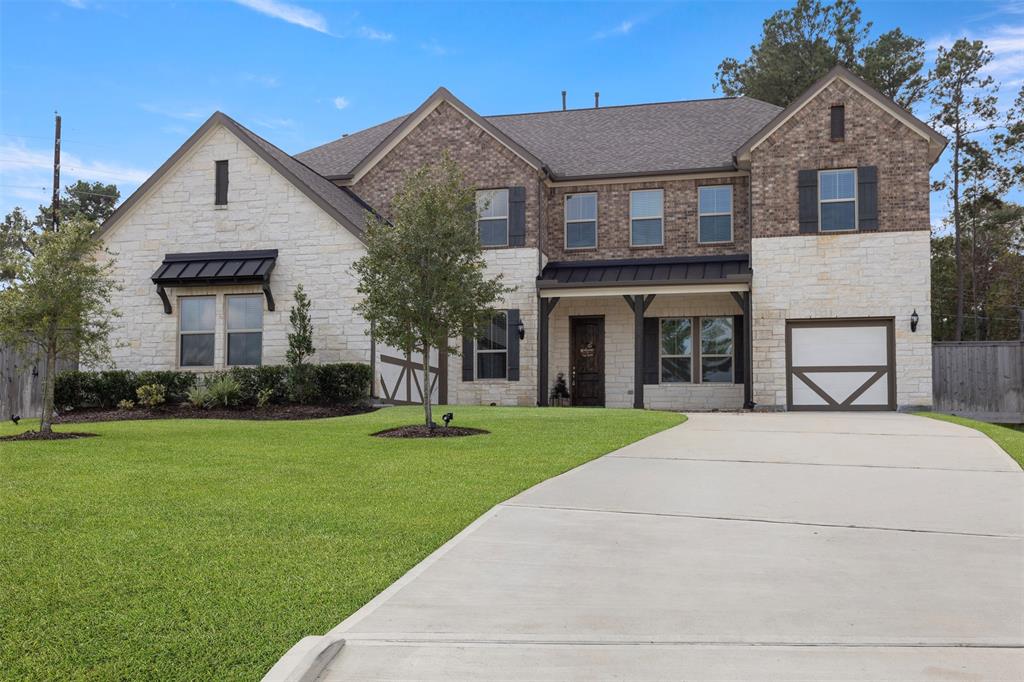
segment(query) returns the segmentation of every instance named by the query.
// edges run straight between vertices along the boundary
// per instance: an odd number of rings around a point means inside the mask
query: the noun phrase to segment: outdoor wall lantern
[[[910,318],[911,331],[916,332],[919,320],[919,316],[915,308]]]
[[[525,327],[523,321],[519,320],[517,327],[518,336],[521,341],[525,338]]]

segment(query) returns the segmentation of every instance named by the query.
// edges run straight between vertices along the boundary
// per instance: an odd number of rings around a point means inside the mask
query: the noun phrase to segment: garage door
[[[792,410],[840,411],[845,410],[895,410],[895,381],[893,321],[890,317],[866,319],[823,319],[788,321],[786,326],[788,408]]]

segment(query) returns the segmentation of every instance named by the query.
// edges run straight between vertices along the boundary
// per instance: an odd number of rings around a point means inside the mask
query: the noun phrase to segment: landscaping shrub
[[[210,402],[210,392],[204,385],[194,385],[187,393],[187,401],[193,406],[199,408],[205,408]]]
[[[160,406],[165,403],[166,390],[164,386],[158,383],[141,385],[137,388],[138,404],[144,407],[153,408]]]
[[[121,400],[117,406],[119,410],[124,410],[126,411],[134,409],[135,405],[133,401],[129,400]]]
[[[254,367],[236,367],[229,370],[229,374],[237,381],[240,387],[240,403],[248,405],[258,405],[260,401],[260,395],[265,393],[263,406],[270,403],[279,404],[288,402],[288,392],[286,379],[288,367],[269,365]]]
[[[233,407],[239,404],[241,396],[241,388],[239,382],[229,374],[222,374],[209,377],[205,384],[205,388],[209,395],[208,406],[227,407]]]
[[[137,374],[139,386],[145,385],[158,384],[164,387],[166,403],[179,403],[185,401],[190,388],[197,384],[200,376],[192,372],[165,370],[163,371],[142,371]]]
[[[370,366],[364,364],[350,363],[315,365],[317,391],[320,401],[326,404],[349,404],[365,401],[369,396],[372,377]]]
[[[289,402],[300,404],[311,404],[319,402],[320,395],[317,379],[317,365],[303,364],[298,364],[287,367],[287,397]]]

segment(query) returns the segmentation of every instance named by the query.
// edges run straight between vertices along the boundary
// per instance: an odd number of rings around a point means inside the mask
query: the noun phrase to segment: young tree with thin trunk
[[[20,249],[5,249],[0,270],[14,273],[0,289],[0,341],[45,362],[41,432],[51,434],[54,411],[54,391],[57,357],[75,357],[88,364],[100,364],[109,360],[110,350],[108,341],[113,319],[118,313],[111,308],[111,296],[118,286],[112,277],[113,260],[96,256],[105,253],[96,235],[97,225],[78,214],[62,223],[58,231],[48,229],[28,234]]]
[[[356,308],[373,327],[375,337],[396,348],[409,349],[422,355],[422,393],[425,425],[432,426],[429,367],[431,350],[441,353],[459,352],[450,342],[451,336],[475,334],[493,316],[493,307],[503,295],[514,290],[502,284],[502,275],[488,277],[476,225],[477,210],[474,190],[467,186],[456,163],[445,153],[436,165],[426,165],[406,175],[402,188],[393,200],[391,221],[387,221],[372,213],[367,215],[366,254],[352,266],[359,279],[357,290],[363,298]]]
[[[961,37],[949,48],[939,47],[932,75],[931,100],[936,110],[932,120],[933,124],[950,137],[952,156],[947,176],[933,186],[937,190],[947,189],[952,208],[951,219],[954,230],[954,254],[956,278],[956,302],[954,340],[962,341],[964,324],[965,273],[962,240],[965,218],[962,207],[963,186],[973,158],[978,158],[982,149],[973,138],[980,133],[992,131],[997,125],[997,99],[998,87],[991,76],[982,75],[983,68],[994,58],[992,53],[981,40],[971,41]]]

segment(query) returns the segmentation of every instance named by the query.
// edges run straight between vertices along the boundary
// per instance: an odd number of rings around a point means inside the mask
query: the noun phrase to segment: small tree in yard
[[[289,366],[288,380],[290,398],[305,405],[312,397],[312,375],[305,361],[315,353],[313,342],[313,328],[310,312],[311,302],[300,282],[294,292],[295,303],[290,310],[289,320],[293,331],[288,334],[288,348],[286,352],[286,359]]]
[[[0,251],[0,272],[8,273],[0,292],[0,342],[45,360],[45,378],[40,432],[52,433],[56,364],[58,356],[75,356],[88,364],[99,364],[109,359],[108,337],[116,311],[111,310],[111,294],[118,287],[111,276],[113,259],[94,258],[101,252],[101,244],[95,235],[97,225],[79,214],[61,224],[59,231],[47,230],[28,233],[17,248],[8,247]]]
[[[466,186],[462,173],[446,153],[437,165],[427,165],[407,175],[392,205],[393,220],[388,222],[373,214],[367,215],[366,254],[352,266],[359,277],[357,290],[363,297],[356,308],[373,327],[375,337],[396,348],[410,349],[423,355],[422,388],[425,425],[432,425],[430,397],[429,360],[432,348],[442,353],[459,352],[448,342],[452,335],[471,335],[491,318],[493,306],[501,296],[513,290],[503,285],[501,275],[488,278],[476,225],[475,190]]]

